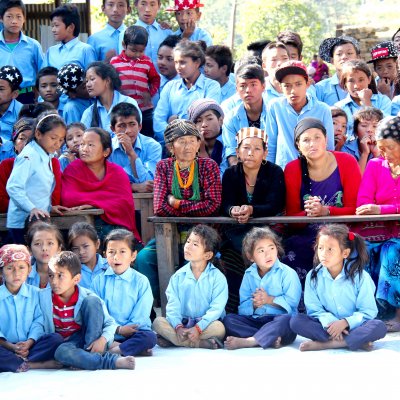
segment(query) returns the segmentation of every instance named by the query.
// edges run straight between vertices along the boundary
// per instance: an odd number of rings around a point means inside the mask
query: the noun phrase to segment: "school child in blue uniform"
[[[374,319],[378,312],[374,296],[375,286],[369,274],[363,270],[368,261],[368,254],[365,243],[362,237],[350,231],[346,225],[332,224],[322,226],[317,234],[315,250],[315,261],[320,263],[307,274],[304,294],[304,298],[307,314],[297,314],[291,318],[290,327],[294,332],[311,340],[300,344],[300,351],[306,351],[339,348],[347,348],[351,350],[363,349],[368,350],[372,349],[372,342],[381,339],[386,335],[387,329],[382,321]]]
[[[100,246],[100,240],[95,229],[91,224],[84,222],[78,222],[72,225],[68,233],[68,248],[78,256],[81,263],[81,277],[79,285],[88,289],[90,288],[94,279],[99,275],[103,275],[109,266],[106,259],[99,254],[98,253]]]
[[[103,0],[101,10],[107,18],[107,25],[101,30],[92,34],[88,39],[87,43],[93,47],[95,51],[97,61],[107,61],[117,54],[118,50],[120,34],[124,32],[126,28],[125,24],[123,22],[127,14],[131,14],[131,9],[129,0]]]
[[[166,291],[168,302],[166,308],[166,317],[157,317],[153,323],[153,329],[159,334],[157,344],[162,347],[178,346],[187,347],[197,347],[215,349],[223,347],[222,339],[225,335],[225,328],[220,320],[225,314],[225,308],[228,298],[228,290],[227,281],[224,275],[216,266],[219,261],[215,259],[220,241],[220,237],[214,229],[205,225],[197,225],[190,231],[184,247],[184,257],[187,263],[172,276]]]
[[[145,276],[130,267],[136,258],[138,243],[132,233],[124,229],[116,229],[108,234],[104,243],[105,253],[109,266],[105,273],[98,276],[93,280],[92,289],[105,303],[110,314],[115,320],[118,325],[115,337],[115,342],[109,351],[113,354],[121,354],[125,356],[152,355],[152,349],[156,343],[156,335],[151,329],[150,313],[153,305],[153,297],[149,281]]]
[[[38,102],[42,102],[45,101],[53,105],[58,112],[61,117],[63,117],[63,110],[66,99],[65,96],[62,96],[62,92],[60,91],[57,79],[58,73],[58,69],[50,66],[42,68],[38,73],[36,81],[35,86],[39,94]]]
[[[21,72],[15,67],[10,65],[6,65],[0,68],[0,89],[2,94],[0,101],[0,136],[2,140],[9,140],[12,138],[13,126],[18,119],[18,115],[23,105],[18,101],[16,99],[19,93],[19,88],[23,78]]]
[[[0,16],[4,25],[3,29],[0,33],[0,66],[11,65],[19,69],[23,77],[19,94],[18,99],[21,103],[26,104],[34,103],[34,88],[36,79],[36,75],[42,66],[44,58],[43,52],[39,42],[23,34],[22,29],[26,19],[26,8],[22,1],[18,0],[13,0],[2,3],[1,12]]]
[[[45,369],[62,367],[53,360],[56,348],[62,343],[62,337],[54,333],[45,335],[42,312],[39,303],[39,289],[27,284],[26,280],[31,269],[29,251],[25,246],[12,244],[3,246],[0,250],[0,266],[3,283],[0,288],[0,372],[24,372],[30,369]]]
[[[47,51],[45,57],[44,66],[52,66],[59,69],[64,65],[68,63],[74,63],[80,65],[83,69],[87,69],[88,65],[96,60],[96,55],[94,49],[88,44],[81,42],[78,37],[80,33],[80,19],[78,10],[76,6],[71,4],[64,4],[53,11],[50,16],[53,36],[55,40],[61,43],[50,47]]]
[[[248,232],[243,241],[243,252],[248,262],[252,262],[251,266],[245,271],[239,293],[240,297],[239,314],[228,314],[223,321],[227,334],[224,347],[231,350],[240,348],[260,346],[264,349],[271,347],[277,348],[292,343],[297,336],[289,327],[291,314],[296,314],[301,295],[301,284],[296,272],[288,266],[280,262],[278,256],[283,255],[283,248],[279,238],[274,232],[267,227],[259,228],[257,227]]]
[[[40,292],[40,305],[43,313],[45,332],[57,332],[64,338],[64,342],[58,347],[55,353],[55,359],[64,366],[88,370],[107,369],[135,369],[135,357],[121,357],[106,351],[113,341],[115,331],[117,327],[114,320],[110,317],[103,301],[92,292],[78,285],[80,279],[81,265],[77,256],[69,251],[64,251],[52,258],[49,265],[49,278],[51,287]]]
[[[67,166],[73,161],[79,157],[79,150],[81,145],[84,132],[87,128],[80,122],[76,122],[68,125],[67,130],[65,141],[66,150],[62,153],[58,159],[60,164],[61,171],[64,171]]]
[[[55,184],[55,179],[53,171],[51,158],[60,148],[64,142],[66,131],[66,127],[64,121],[58,114],[53,111],[49,111],[40,114],[34,127],[34,137],[24,148],[20,154],[16,158],[12,172],[6,187],[10,200],[7,217],[7,227],[10,231],[14,243],[24,243],[23,234],[26,220],[34,218],[39,219],[50,217],[50,211],[61,213],[66,208],[62,206],[51,206],[51,197]]]

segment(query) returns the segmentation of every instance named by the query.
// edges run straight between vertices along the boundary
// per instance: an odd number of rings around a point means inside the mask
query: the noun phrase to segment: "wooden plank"
[[[150,239],[154,237],[155,233],[154,232],[154,227],[152,223],[148,219],[154,214],[153,203],[153,193],[133,193],[134,202],[135,206],[135,210],[140,210],[141,220],[141,236],[144,243],[147,243]]]

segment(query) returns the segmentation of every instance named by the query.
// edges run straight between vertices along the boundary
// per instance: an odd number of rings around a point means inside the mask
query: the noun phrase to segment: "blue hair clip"
[[[219,259],[221,258],[221,253],[219,252],[217,252],[214,257],[214,258]]]

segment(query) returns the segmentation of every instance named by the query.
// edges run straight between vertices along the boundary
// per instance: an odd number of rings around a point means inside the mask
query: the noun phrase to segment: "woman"
[[[279,166],[265,160],[268,152],[267,147],[267,133],[259,128],[241,128],[236,135],[238,164],[230,167],[225,171],[222,181],[222,211],[241,224],[232,226],[224,231],[225,242],[221,252],[225,267],[229,284],[230,295],[227,307],[231,313],[237,311],[239,288],[246,268],[241,257],[242,249],[242,241],[245,235],[252,227],[250,218],[265,217],[276,215],[283,212],[285,199],[285,185],[283,171]]]
[[[156,167],[154,182],[154,214],[158,216],[167,216],[174,217],[193,216],[197,217],[215,215],[220,207],[221,199],[221,184],[218,166],[213,159],[197,157],[201,142],[201,135],[194,123],[187,120],[173,120],[166,128],[164,137],[167,148],[171,154],[170,158],[159,161]],[[156,254],[155,249],[155,240],[153,239],[148,244],[138,255],[134,267],[149,278],[153,291],[153,296],[159,299],[159,292]]]
[[[121,81],[116,71],[111,65],[104,62],[92,62],[89,66],[86,72],[86,86],[89,96],[96,101],[84,111],[82,116],[81,121],[87,128],[92,127],[99,127],[104,129],[112,135],[113,134],[110,127],[110,116],[112,108],[121,102],[127,102],[132,104],[138,109],[141,117],[141,113],[137,103],[133,98],[123,95],[118,91],[121,86]]]
[[[95,226],[101,240],[114,228],[123,227],[129,230],[140,240],[135,221],[135,211],[131,189],[127,175],[121,167],[107,161],[112,149],[110,134],[101,128],[89,128],[84,133],[79,153],[80,158],[69,164],[62,175],[62,182],[61,201],[63,205],[76,209],[99,208],[104,210],[104,214],[95,218]]]
[[[397,194],[400,190],[400,117],[388,117],[379,123],[376,133],[377,146],[383,158],[375,158],[369,161],[362,179],[358,195],[356,214],[361,215],[394,214],[400,214],[400,198]],[[377,285],[376,297],[384,308],[388,305],[395,308],[395,317],[387,322],[388,331],[400,331],[400,268],[399,264],[400,254],[400,221],[381,223],[369,223],[359,227],[358,231],[367,240],[370,254],[370,264],[367,269]]]
[[[319,217],[333,215],[352,215],[355,211],[357,194],[361,179],[361,173],[355,158],[348,154],[335,151],[331,152],[326,150],[326,131],[320,120],[313,118],[304,118],[296,125],[294,133],[295,145],[300,154],[299,159],[294,160],[287,165],[284,172],[287,191],[286,196],[286,216],[300,216]],[[296,270],[303,284],[307,273],[313,266],[313,245],[316,233],[316,226],[310,225],[304,228],[298,229],[286,240],[285,247],[287,256],[282,260]]]

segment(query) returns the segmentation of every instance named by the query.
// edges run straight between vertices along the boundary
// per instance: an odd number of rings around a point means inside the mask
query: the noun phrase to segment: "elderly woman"
[[[140,242],[140,237],[136,228],[134,204],[129,180],[124,170],[119,166],[106,160],[111,152],[111,138],[108,132],[100,128],[89,128],[84,133],[79,153],[80,158],[69,164],[62,175],[62,182],[61,201],[63,205],[75,209],[99,208],[104,210],[104,214],[95,218],[95,226],[100,238],[103,239],[108,232],[117,227],[122,227],[131,231]]]
[[[219,169],[215,161],[209,158],[197,157],[201,142],[201,135],[195,124],[187,120],[175,120],[168,124],[164,134],[165,144],[172,157],[158,161],[155,172],[154,185],[154,213],[158,216],[193,216],[197,217],[215,215],[219,209],[221,201],[221,186]],[[153,296],[159,299],[159,292],[156,254],[155,249],[155,242],[153,238],[138,255],[134,267],[149,278],[153,291]]]
[[[357,194],[361,179],[361,173],[355,158],[349,154],[333,151],[327,151],[326,131],[320,120],[313,118],[304,118],[296,125],[294,133],[295,145],[301,156],[287,165],[284,172],[287,191],[286,196],[286,215],[291,216],[298,216],[319,217],[333,215],[351,215],[355,213]],[[306,274],[313,266],[313,245],[315,238],[316,230],[314,225],[308,225],[307,227],[294,231],[286,241],[285,248],[287,255],[283,261],[296,270],[303,284]]]
[[[389,117],[381,121],[378,126],[376,134],[377,146],[383,158],[375,158],[369,161],[362,179],[358,195],[356,214],[361,215],[392,214],[400,214],[400,116],[397,117]],[[395,308],[395,317],[387,322],[388,331],[400,331],[400,221],[381,223],[367,223],[358,232],[367,239],[370,255],[370,264],[367,270],[371,275],[377,285],[376,297],[384,308],[388,305]]]

